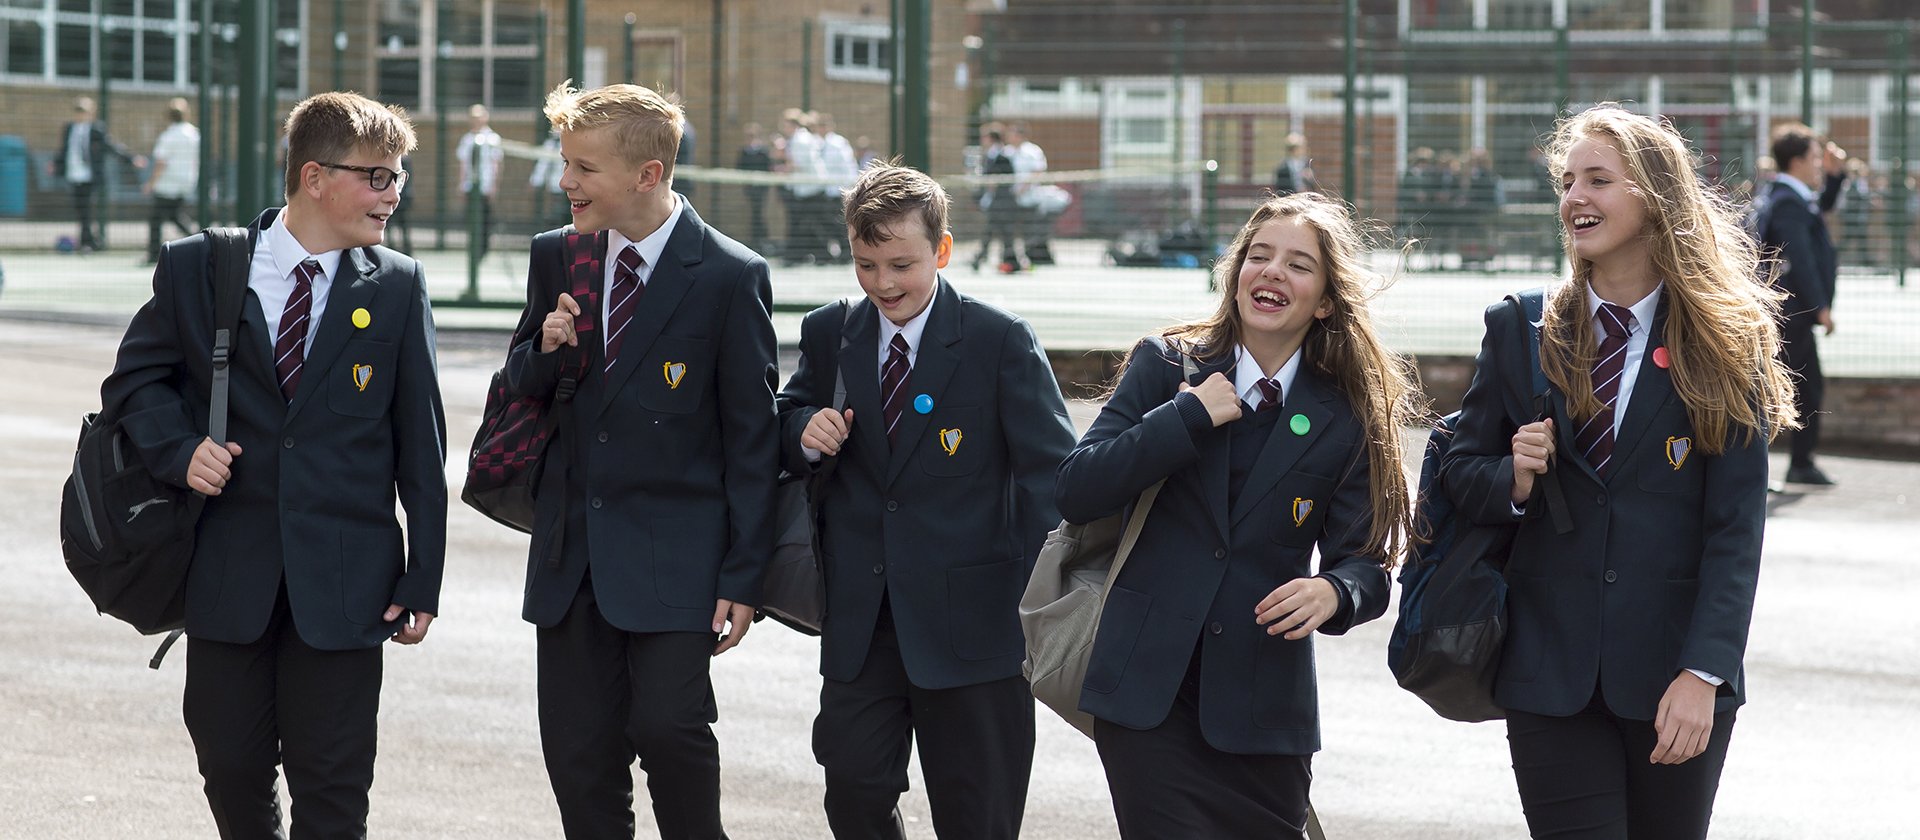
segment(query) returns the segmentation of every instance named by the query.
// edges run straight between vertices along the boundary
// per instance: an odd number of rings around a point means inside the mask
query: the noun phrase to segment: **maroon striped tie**
[[[317,260],[309,259],[300,263],[292,274],[295,285],[279,320],[279,333],[274,347],[276,370],[280,388],[286,401],[291,402],[296,392],[304,364],[307,336],[311,322],[312,282],[323,273]]]
[[[1257,383],[1262,396],[1262,402],[1256,411],[1266,411],[1279,408],[1282,401],[1282,390],[1278,382],[1271,378],[1262,378]]]
[[[909,347],[902,334],[896,333],[889,344],[889,355],[883,367],[881,381],[883,400],[883,416],[890,444],[896,443],[898,422],[907,402],[907,382],[910,372]]]
[[[617,259],[614,282],[610,294],[611,306],[609,310],[606,327],[605,364],[602,372],[609,371],[615,365],[624,337],[625,330],[631,321],[644,288],[638,277],[638,271],[643,261],[636,247],[630,244],[623,249]]]
[[[1597,362],[1591,375],[1595,396],[1604,407],[1586,422],[1574,439],[1585,457],[1602,479],[1607,476],[1615,442],[1614,417],[1625,362],[1628,339],[1636,320],[1628,308],[1603,302],[1597,319],[1605,334],[1600,342]]]

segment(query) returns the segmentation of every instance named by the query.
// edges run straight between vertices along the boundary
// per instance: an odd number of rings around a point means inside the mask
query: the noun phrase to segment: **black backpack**
[[[149,664],[155,668],[184,625],[187,571],[193,554],[196,523],[206,499],[200,494],[157,479],[143,462],[120,425],[119,406],[109,406],[83,417],[72,473],[63,489],[60,514],[60,539],[67,568],[100,612],[126,622],[145,635],[173,630]],[[236,227],[203,231],[210,278],[215,285],[216,328],[212,359],[213,380],[209,405],[209,436],[218,444],[225,444],[229,367],[251,259],[248,231]]]

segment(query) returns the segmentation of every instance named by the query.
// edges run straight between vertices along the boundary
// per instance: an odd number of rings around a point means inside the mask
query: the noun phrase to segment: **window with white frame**
[[[825,43],[827,56],[826,75],[829,79],[887,83],[890,79],[893,62],[893,47],[889,26],[883,22],[860,22],[827,20],[824,25]]]
[[[376,82],[380,98],[418,112],[434,111],[437,101],[456,111],[476,103],[497,109],[525,108],[541,99],[538,59],[538,3],[534,0],[378,0],[375,44]]]
[[[16,81],[97,80],[103,70],[109,79],[139,89],[178,89],[194,85],[201,57],[197,53],[201,4],[212,2],[219,44],[217,52],[230,57],[240,0],[0,0],[0,76]],[[280,88],[301,90],[300,25],[307,0],[280,3],[278,20],[274,21],[275,77]]]
[[[1732,37],[1731,30],[1766,27],[1768,9],[1765,0],[1399,0],[1402,32],[1442,33],[1453,32],[1538,32],[1564,25],[1574,32],[1683,34],[1687,37]]]

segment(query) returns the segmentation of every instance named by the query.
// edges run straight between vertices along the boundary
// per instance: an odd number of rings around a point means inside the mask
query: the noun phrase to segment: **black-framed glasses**
[[[370,167],[354,165],[317,162],[321,166],[325,168],[358,172],[365,174],[370,188],[376,191],[384,191],[391,184],[403,190],[410,174],[404,170],[396,170],[379,166]]]

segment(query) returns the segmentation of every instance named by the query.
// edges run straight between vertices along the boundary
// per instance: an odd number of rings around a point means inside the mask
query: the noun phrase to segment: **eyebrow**
[[[1290,249],[1285,253],[1291,257],[1297,257],[1305,259],[1313,263],[1318,264],[1318,258],[1311,254],[1297,249]]]

